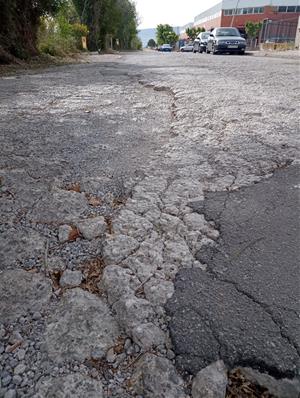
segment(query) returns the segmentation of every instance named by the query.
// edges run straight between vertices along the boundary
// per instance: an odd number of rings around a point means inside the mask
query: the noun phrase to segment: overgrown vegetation
[[[41,18],[40,23],[37,46],[40,52],[55,56],[64,56],[70,53],[74,53],[83,49],[82,44],[82,37],[86,37],[88,34],[88,29],[86,25],[79,23],[79,19],[75,9],[71,1],[66,1],[61,7],[55,17],[51,16],[46,16]]]
[[[36,1],[28,0],[0,0],[0,62],[10,62],[17,58],[25,59],[37,54],[37,35],[41,17],[50,14],[55,14],[61,6],[64,0],[40,0]]]
[[[176,34],[171,26],[167,24],[159,24],[156,29],[157,43],[159,45],[168,44],[173,45],[177,42],[179,38],[177,34]]]
[[[137,15],[135,5],[131,0],[73,0],[75,6],[81,22],[87,25],[90,31],[89,40],[89,48],[93,50],[104,49],[109,46],[124,49],[134,49],[139,44],[137,40]]]
[[[77,51],[82,48],[82,37],[88,35],[88,45],[90,50],[103,49],[110,47],[118,49],[141,49],[141,43],[137,36],[137,15],[133,0],[0,0],[0,63],[8,63],[18,59],[27,59],[42,52],[54,55],[63,55]]]

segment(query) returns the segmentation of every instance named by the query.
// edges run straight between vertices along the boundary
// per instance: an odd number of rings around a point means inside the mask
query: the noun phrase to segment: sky
[[[218,3],[221,0],[135,0],[140,22],[139,29],[154,28],[160,23],[167,23],[173,26],[181,26],[193,21],[193,20],[196,15]]]

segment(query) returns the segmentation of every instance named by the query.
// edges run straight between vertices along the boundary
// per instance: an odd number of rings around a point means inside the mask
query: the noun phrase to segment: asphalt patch
[[[299,333],[299,257],[299,165],[293,165],[276,171],[272,178],[235,192],[211,193],[207,195],[205,201],[194,204],[194,210],[204,214],[206,219],[215,221],[220,228],[220,238],[215,249],[208,248],[199,252],[197,256],[200,261],[208,265],[208,269],[205,273],[200,269],[183,269],[177,275],[174,294],[167,304],[167,311],[171,317],[170,330],[179,368],[194,374],[217,359],[222,359],[231,368],[238,366],[252,367],[277,377],[293,377],[299,373],[300,338]]]

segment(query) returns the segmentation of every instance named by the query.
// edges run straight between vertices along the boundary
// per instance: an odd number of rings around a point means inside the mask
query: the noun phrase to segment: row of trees
[[[133,0],[0,0],[0,62],[9,62],[17,58],[25,59],[38,54],[39,35],[46,46],[47,30],[50,35],[52,41],[57,39],[58,34],[65,40],[76,40],[77,36],[89,31],[88,43],[91,50],[104,49],[108,43],[115,43],[121,49],[128,49],[139,46],[137,35],[137,14]]]
[[[129,49],[134,46],[137,38],[137,15],[135,5],[131,0],[73,0],[75,7],[80,18],[81,23],[85,24],[89,27],[90,33],[89,40],[90,48],[94,50],[99,48],[104,49],[107,45],[108,39],[118,46],[123,49]]]

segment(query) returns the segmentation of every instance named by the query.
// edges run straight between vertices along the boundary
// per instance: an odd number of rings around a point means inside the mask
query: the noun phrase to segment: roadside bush
[[[51,34],[44,38],[39,41],[38,48],[41,53],[48,54],[52,56],[64,57],[65,56],[72,53],[79,52],[77,47],[75,38],[69,37],[68,38],[62,37],[58,34]]]
[[[137,36],[133,38],[131,42],[131,48],[134,50],[142,50],[143,46],[142,42]]]
[[[64,16],[60,15],[57,18],[45,17],[41,20],[38,36],[38,48],[40,52],[54,56],[62,57],[77,52],[82,49],[82,44],[81,37],[88,35],[88,30],[86,26],[78,23],[70,24]]]

